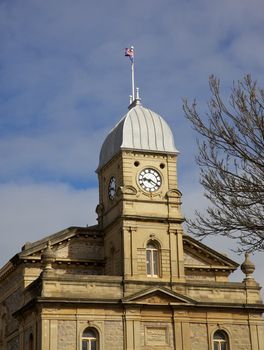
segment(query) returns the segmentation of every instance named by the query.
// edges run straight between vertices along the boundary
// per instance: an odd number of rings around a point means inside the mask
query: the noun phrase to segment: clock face
[[[111,177],[110,182],[109,180],[108,193],[109,197],[112,201],[115,197],[116,191],[116,181],[115,177]]]
[[[155,170],[151,168],[146,168],[139,173],[138,177],[138,181],[143,190],[147,191],[148,192],[154,192],[158,190],[161,186],[161,177],[159,173]]]

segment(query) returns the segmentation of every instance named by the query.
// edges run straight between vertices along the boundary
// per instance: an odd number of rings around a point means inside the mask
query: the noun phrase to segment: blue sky
[[[228,96],[233,80],[241,79],[248,72],[263,86],[264,70],[263,62],[264,52],[263,38],[264,22],[264,4],[262,0],[228,0],[216,1],[196,0],[174,1],[148,0],[135,1],[35,0],[13,1],[1,0],[0,5],[0,215],[1,248],[0,261],[1,266],[19,250],[26,241],[33,241],[69,226],[92,224],[96,223],[95,208],[98,200],[96,169],[101,145],[107,133],[125,113],[129,104],[130,84],[130,61],[124,57],[124,48],[131,45],[135,46],[136,85],[139,86],[143,105],[152,109],[164,117],[174,132],[176,146],[180,151],[178,166],[179,185],[183,195],[183,210],[186,216],[191,217],[195,209],[206,206],[199,180],[199,171],[194,160],[196,150],[195,135],[182,110],[182,97],[197,98],[201,113],[206,113],[206,103],[209,97],[208,76],[213,73],[221,79],[223,96]],[[235,255],[229,250],[235,243],[216,237],[205,242],[241,262],[243,258]],[[253,256],[257,268],[255,278],[264,285],[264,279],[260,270],[263,253]]]

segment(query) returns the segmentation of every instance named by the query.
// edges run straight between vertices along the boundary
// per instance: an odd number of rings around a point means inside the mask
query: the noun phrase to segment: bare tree
[[[210,203],[205,213],[196,212],[196,219],[188,221],[188,229],[199,238],[218,234],[239,240],[239,246],[238,251],[264,251],[264,122],[263,108],[264,104],[264,91],[258,87],[256,82],[248,75],[241,80],[233,84],[228,103],[224,103],[221,96],[219,80],[214,76],[209,77],[210,90],[212,95],[208,104],[208,111],[204,119],[197,112],[196,100],[191,104],[184,100],[184,111],[186,116],[191,122],[193,127],[201,136],[198,141],[199,153],[196,158],[201,171],[200,181],[205,190],[205,196],[209,199]]]

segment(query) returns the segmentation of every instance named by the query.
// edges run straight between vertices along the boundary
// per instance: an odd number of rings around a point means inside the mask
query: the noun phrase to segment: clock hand
[[[155,185],[156,185],[156,182],[151,179],[148,179],[149,182]]]
[[[149,183],[153,183],[155,186],[157,183],[151,179],[146,177],[145,180],[149,182]]]

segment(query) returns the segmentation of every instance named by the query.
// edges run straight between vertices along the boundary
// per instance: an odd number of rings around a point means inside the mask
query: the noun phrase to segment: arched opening
[[[214,333],[213,338],[213,350],[229,350],[229,343],[228,336],[225,331],[220,330],[218,330]]]
[[[34,342],[33,344],[34,340],[33,335],[34,334],[30,333],[29,340],[29,350],[34,350]]]
[[[146,266],[147,276],[152,277],[158,277],[159,275],[160,264],[159,263],[159,247],[157,243],[153,241],[149,241],[146,247]]]
[[[88,327],[83,331],[82,338],[82,350],[99,350],[99,343],[98,334],[96,330],[92,328]]]

